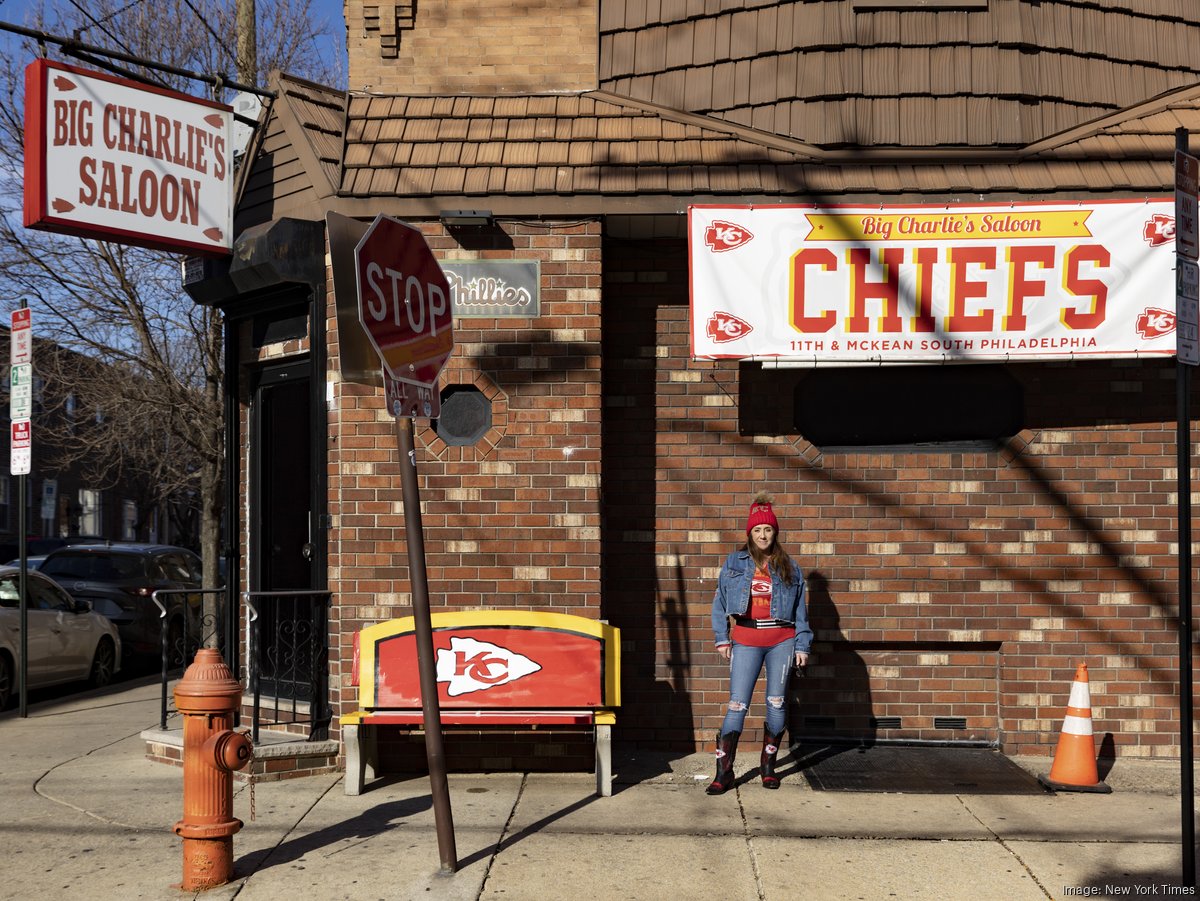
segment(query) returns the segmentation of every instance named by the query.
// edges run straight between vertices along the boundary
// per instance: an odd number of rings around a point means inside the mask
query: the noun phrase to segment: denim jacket
[[[730,554],[721,568],[712,608],[712,624],[716,646],[731,644],[729,617],[746,613],[749,607],[751,583],[756,567],[748,549],[742,548]],[[806,601],[806,586],[802,573],[793,561],[793,576],[791,584],[785,584],[772,570],[771,617],[796,624],[795,651],[808,653],[811,647],[813,634],[807,620]]]

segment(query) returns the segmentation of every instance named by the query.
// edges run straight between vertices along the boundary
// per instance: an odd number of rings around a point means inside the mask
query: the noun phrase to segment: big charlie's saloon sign
[[[233,184],[230,107],[124,79],[39,58],[26,68],[25,173],[24,224],[28,227],[172,251],[217,255],[230,253],[232,245]]]
[[[697,359],[773,359],[815,363],[869,363],[956,362],[1171,355],[1175,354],[1174,207],[1169,201],[1137,201],[965,206],[855,207],[777,206],[761,207],[692,206],[689,210],[692,354]]]

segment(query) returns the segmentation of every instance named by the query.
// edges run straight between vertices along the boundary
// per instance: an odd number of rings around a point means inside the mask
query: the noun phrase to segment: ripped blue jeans
[[[789,639],[770,647],[754,647],[733,643],[730,665],[730,700],[720,733],[742,732],[751,697],[759,675],[765,664],[766,674],[766,727],[774,735],[780,735],[786,727],[787,715],[787,691],[790,668],[795,654],[793,641]]]

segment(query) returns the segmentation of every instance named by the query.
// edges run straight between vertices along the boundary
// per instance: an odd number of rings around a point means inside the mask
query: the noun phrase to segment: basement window
[[[438,436],[449,446],[468,446],[476,444],[493,427],[492,402],[483,392],[473,385],[449,385],[441,392],[441,408],[436,427]]]

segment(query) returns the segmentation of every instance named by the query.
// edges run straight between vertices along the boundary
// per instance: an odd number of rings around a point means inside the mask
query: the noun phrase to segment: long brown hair
[[[784,584],[790,585],[793,580],[793,567],[791,558],[779,543],[777,530],[769,553],[765,553],[759,550],[752,540],[747,539],[746,548],[758,568],[763,566],[765,561],[768,565],[768,571],[777,573],[780,577]]]

